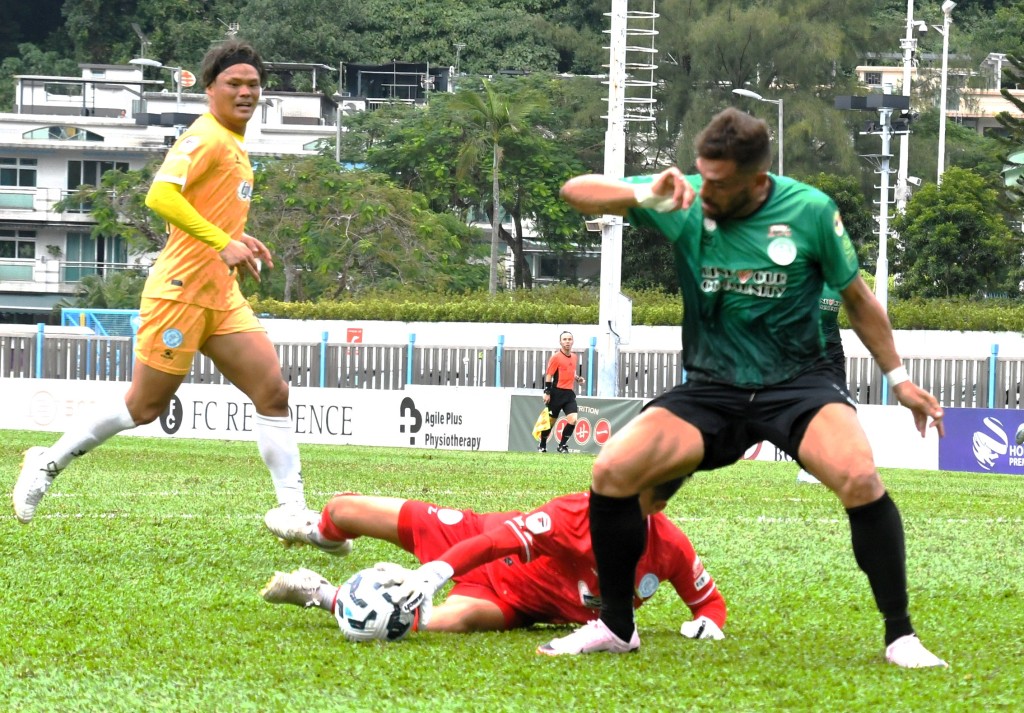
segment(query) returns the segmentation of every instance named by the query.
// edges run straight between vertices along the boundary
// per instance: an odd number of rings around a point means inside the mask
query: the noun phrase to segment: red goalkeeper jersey
[[[503,523],[519,541],[519,551],[483,565],[488,579],[499,596],[527,618],[554,623],[584,623],[595,618],[600,602],[595,560],[592,553],[589,525],[589,494],[581,493],[556,498],[530,513],[513,517]],[[634,592],[634,606],[639,607],[656,592],[662,582],[669,582],[694,614],[707,616],[720,626],[724,625],[726,613],[724,600],[686,535],[661,513],[647,517],[648,531],[646,548],[637,568]]]

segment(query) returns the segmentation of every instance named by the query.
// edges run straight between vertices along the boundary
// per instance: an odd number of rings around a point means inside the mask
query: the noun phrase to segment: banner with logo
[[[948,408],[945,413],[946,436],[939,443],[939,469],[946,470],[1024,475],[1024,411],[1004,409],[982,409]]]
[[[567,444],[570,452],[597,453],[612,434],[620,429],[640,412],[644,400],[619,398],[611,399],[577,397],[578,417],[576,427]],[[543,401],[539,394],[530,396],[522,395],[511,395],[509,422],[508,451],[536,451],[538,443],[531,434]],[[555,420],[548,442],[548,449],[553,452],[560,441],[564,429],[568,423],[564,414],[560,413]]]
[[[295,432],[299,443],[396,446],[446,450],[507,451],[509,392],[499,389],[425,386],[398,391],[296,387],[290,389],[290,411]],[[0,411],[0,429],[65,432],[81,418],[92,418],[126,393],[127,383],[72,380],[3,379],[3,390],[7,406]],[[251,402],[234,386],[183,384],[158,420],[123,433],[127,435],[235,440],[252,440],[256,412]]]

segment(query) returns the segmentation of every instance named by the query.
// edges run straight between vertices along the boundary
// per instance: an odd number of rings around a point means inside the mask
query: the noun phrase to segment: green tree
[[[145,205],[145,199],[159,160],[154,160],[141,169],[124,172],[115,170],[104,173],[99,186],[83,185],[56,205],[56,209],[60,211],[87,206],[96,223],[91,230],[93,238],[123,237],[133,253],[148,253],[160,251],[167,242],[167,224]]]
[[[83,277],[77,294],[74,299],[61,303],[65,306],[92,309],[136,309],[140,306],[141,296],[147,276],[141,271],[117,271],[107,276],[91,275]]]
[[[466,247],[473,231],[456,219],[431,212],[423,196],[394,186],[386,177],[363,171],[341,171],[329,157],[305,157],[271,161],[257,173],[254,197],[247,230],[267,244],[275,258],[276,271],[267,273],[259,291],[266,296],[281,296],[287,301],[295,299],[337,298],[351,292],[383,288],[461,290],[482,286],[483,267],[470,264]]]
[[[1012,82],[1019,81],[1024,75],[1024,52],[1020,55],[1009,55],[1007,59],[1009,64],[1005,72],[1005,84],[1001,90],[1001,95],[1017,108],[1018,116],[1003,111],[995,117],[1007,134],[998,138],[1003,152],[1002,161],[1009,166],[1019,166],[1024,152],[1024,117],[1024,100],[1010,92],[1008,86],[1014,86]],[[1012,169],[1007,174],[1007,188],[1008,196],[1013,203],[1013,210],[1024,221],[1022,202],[1024,202],[1024,181],[1020,169]],[[1019,4],[1024,5],[1024,0]],[[1015,182],[1011,180],[1015,176]]]
[[[1019,283],[1024,276],[1021,266],[1021,240],[1009,230],[1000,211],[997,191],[980,176],[972,171],[954,167],[944,172],[942,185],[929,184],[921,188],[907,204],[905,213],[894,218],[893,228],[902,237],[895,253],[895,272],[901,274],[896,286],[896,295],[902,297],[976,297],[994,294],[1020,295]]]
[[[819,189],[831,198],[836,203],[842,217],[843,222],[857,251],[861,266],[872,268],[877,258],[878,242],[876,223],[871,210],[863,195],[859,181],[854,177],[822,173],[803,178],[806,183]]]
[[[464,176],[480,167],[481,154],[489,154],[489,160],[484,161],[491,178],[491,222],[492,228],[490,262],[489,293],[493,296],[497,291],[497,267],[500,238],[501,205],[500,174],[505,142],[513,135],[525,129],[527,117],[539,107],[535,99],[520,96],[514,101],[507,95],[498,94],[493,88],[491,82],[484,79],[481,92],[461,91],[450,101],[453,110],[463,115],[465,134],[459,153],[457,175]]]

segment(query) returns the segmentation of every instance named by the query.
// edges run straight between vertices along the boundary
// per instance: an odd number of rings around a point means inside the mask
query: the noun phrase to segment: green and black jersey
[[[842,305],[842,297],[838,291],[826,284],[823,290],[819,303],[821,326],[827,358],[838,366],[845,372],[845,356],[838,319],[839,312]]]
[[[628,212],[632,224],[654,227],[671,241],[684,303],[683,335],[684,365],[689,379],[752,388],[785,383],[825,357],[819,313],[819,304],[825,283],[840,291],[848,286],[858,274],[857,256],[834,202],[819,190],[791,179],[772,175],[772,189],[766,202],[752,215],[719,223],[704,217],[699,199],[687,210],[663,213],[637,208]],[[698,193],[701,186],[700,175],[686,176]],[[643,182],[654,177],[638,177],[628,181]]]

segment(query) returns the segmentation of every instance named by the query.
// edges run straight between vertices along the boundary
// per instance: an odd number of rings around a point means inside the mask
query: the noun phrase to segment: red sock
[[[318,528],[321,535],[324,539],[336,542],[353,539],[357,536],[345,532],[336,526],[331,519],[329,514],[329,510],[326,505],[323,510]]]

